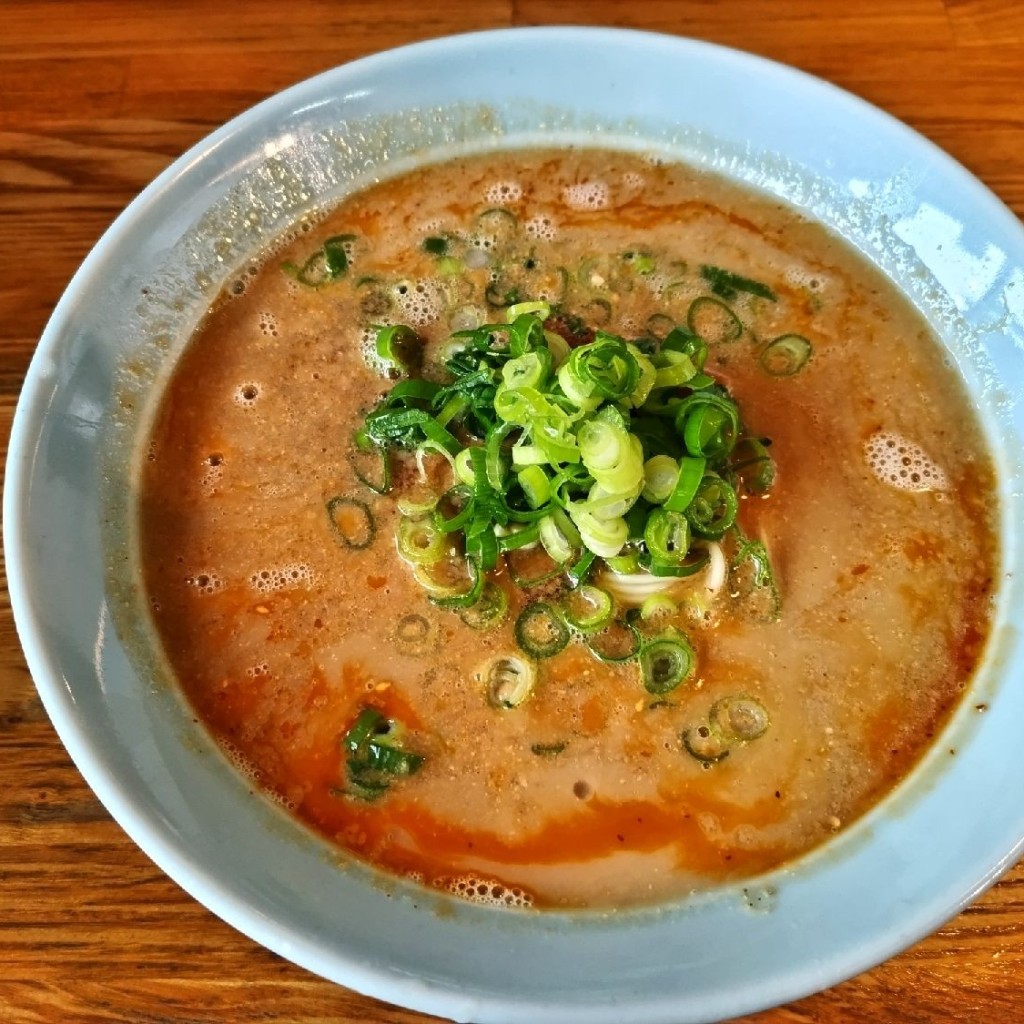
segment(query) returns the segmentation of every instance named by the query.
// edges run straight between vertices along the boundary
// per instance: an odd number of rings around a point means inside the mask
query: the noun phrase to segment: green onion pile
[[[452,333],[434,362],[446,371],[442,381],[424,377],[423,341],[410,327],[395,324],[378,329],[375,353],[400,379],[367,415],[356,437],[359,479],[382,494],[390,489],[390,453],[440,454],[450,463],[451,483],[443,493],[413,491],[398,498],[397,548],[435,604],[458,610],[468,624],[483,629],[506,615],[509,596],[489,575],[503,561],[512,580],[524,589],[561,576],[571,591],[558,607],[532,600],[521,610],[514,630],[521,650],[533,660],[561,652],[573,635],[582,637],[594,656],[611,662],[638,659],[649,691],[668,693],[693,671],[693,651],[683,634],[674,629],[645,642],[634,621],[614,620],[610,595],[585,581],[598,568],[656,578],[686,577],[708,566],[709,544],[734,531],[740,551],[755,562],[759,585],[770,571],[762,544],[744,539],[737,524],[740,491],[762,495],[773,485],[774,468],[765,440],[747,433],[735,400],[705,367],[709,344],[690,325],[673,327],[663,338],[633,341],[575,322],[567,332],[574,340],[589,339],[575,347],[551,327],[566,321],[542,301],[510,305],[506,321]],[[543,551],[543,572],[526,574],[521,567],[535,564]]]

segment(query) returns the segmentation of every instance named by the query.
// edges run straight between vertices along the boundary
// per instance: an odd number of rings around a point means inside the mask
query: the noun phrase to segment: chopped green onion
[[[430,514],[436,507],[439,499],[438,495],[425,488],[402,494],[396,501],[396,506],[402,515],[414,518]]]
[[[644,499],[655,504],[662,504],[672,494],[679,476],[679,464],[670,455],[655,455],[644,463],[644,487],[641,493]]]
[[[561,741],[554,743],[535,743],[531,745],[531,752],[538,756],[554,756],[563,752],[567,746],[567,742]]]
[[[546,321],[551,314],[551,307],[549,303],[544,301],[526,301],[509,306],[506,312],[507,323],[511,323],[523,315],[529,314],[541,321]]]
[[[560,615],[549,605],[543,602],[532,602],[525,606],[516,621],[514,631],[516,640],[521,649],[531,658],[540,659],[551,657],[563,650],[570,640],[569,631]]]
[[[528,352],[505,363],[501,372],[506,386],[515,389],[527,387],[534,388],[543,387],[547,380],[551,369],[552,357],[547,347]]]
[[[351,754],[359,753],[385,722],[384,716],[374,708],[365,708],[360,713],[353,724],[343,738],[343,747]]]
[[[535,546],[539,539],[539,526],[537,522],[528,524],[517,524],[513,527],[496,527],[495,532],[498,537],[498,547],[500,552],[508,552],[531,546]]]
[[[375,344],[377,355],[394,367],[405,372],[413,372],[418,370],[422,364],[423,342],[417,333],[409,327],[399,324],[379,328]]]
[[[684,749],[707,768],[725,759],[730,753],[729,746],[723,737],[709,726],[704,724],[685,730],[682,734],[681,739]]]
[[[660,695],[670,692],[678,687],[692,675],[695,661],[693,649],[684,634],[674,630],[659,637],[644,643],[639,652],[639,660],[645,688],[649,692]]]
[[[391,486],[391,468],[389,452],[385,449],[372,447],[368,441],[366,449],[362,447],[357,438],[355,450],[349,452],[349,461],[358,480],[371,490],[378,494],[389,493]]]
[[[438,236],[431,236],[424,239],[422,243],[422,249],[429,254],[437,256],[445,256],[448,250],[449,242],[447,238]]]
[[[773,290],[760,282],[750,279],[715,266],[701,265],[700,270],[701,276],[708,282],[713,292],[722,298],[729,300],[736,298],[738,292],[744,292],[773,301],[777,301],[777,296]]]
[[[671,492],[663,502],[663,506],[667,511],[682,512],[690,505],[700,486],[706,465],[706,460],[700,457],[684,456],[680,460],[676,477]]]
[[[618,664],[632,661],[638,654],[644,640],[635,625],[623,619],[613,621],[599,631],[586,637],[586,644],[592,655],[602,662]]]
[[[331,237],[325,240],[320,249],[315,252],[300,266],[290,263],[282,264],[282,268],[296,278],[301,284],[311,287],[318,288],[343,276],[349,268],[349,246],[357,239],[355,235],[345,234]]]
[[[571,517],[578,530],[585,546],[598,556],[608,558],[618,554],[629,537],[629,528],[624,518],[620,517],[605,519],[597,517],[578,504],[571,504],[568,510]]]
[[[338,540],[346,547],[352,549],[365,549],[371,545],[376,535],[376,524],[368,505],[359,499],[345,496],[335,496],[326,503],[326,510],[329,522]]]
[[[523,549],[508,551],[505,557],[505,563],[512,581],[523,590],[542,585],[561,575],[565,571],[563,565],[553,561],[543,549],[527,551]]]
[[[539,539],[546,552],[555,562],[562,563],[569,561],[573,554],[573,546],[559,524],[551,514],[539,520]]]
[[[474,605],[460,610],[459,615],[466,624],[474,629],[480,630],[487,629],[495,625],[503,619],[507,613],[509,601],[506,591],[492,581],[487,581],[484,586],[480,598]]]
[[[609,557],[604,559],[607,566],[613,573],[621,575],[628,575],[638,573],[640,566],[638,552],[634,549],[618,556]]]
[[[709,345],[721,344],[736,341],[743,334],[743,326],[737,315],[724,303],[718,299],[708,296],[700,296],[691,303],[687,316],[687,326],[691,332],[697,335]]]
[[[739,500],[733,487],[726,481],[714,473],[708,472],[704,476],[694,497],[687,507],[684,513],[694,533],[698,536],[709,539],[719,539],[735,523],[739,506]]]
[[[559,334],[553,331],[545,330],[544,335],[548,348],[551,354],[553,367],[557,369],[562,365],[571,352],[571,349],[567,341]]]
[[[732,696],[720,700],[712,706],[709,717],[711,724],[729,741],[747,742],[761,737],[768,729],[770,721],[767,711],[761,703],[753,698],[744,696]]]
[[[502,655],[489,662],[481,674],[486,687],[487,699],[492,706],[504,710],[510,710],[520,706],[531,694],[535,686],[537,674],[535,664],[515,655]]]
[[[653,563],[668,566],[681,565],[685,560],[690,548],[690,526],[686,517],[681,513],[657,507],[648,518],[644,533],[644,541]]]
[[[586,548],[579,559],[566,573],[571,587],[578,587],[585,581],[590,571],[597,556],[593,552]]]
[[[643,621],[649,621],[664,616],[671,615],[678,611],[678,607],[675,601],[665,593],[660,592],[652,594],[644,600],[640,608],[640,616]]]
[[[468,486],[472,486],[475,477],[472,465],[471,454],[471,448],[463,448],[455,457],[453,468],[456,476],[461,483]]]
[[[647,322],[647,330],[655,339],[664,340],[675,327],[675,321],[670,317],[661,313],[655,313],[650,316]]]
[[[802,370],[810,358],[812,350],[811,343],[805,338],[796,334],[786,334],[771,341],[762,351],[759,358],[761,366],[770,376],[781,377],[792,376]]]
[[[569,625],[585,633],[591,633],[608,625],[613,618],[614,608],[611,596],[608,592],[592,585],[583,585],[568,593],[562,605],[562,612]]]
[[[419,614],[413,613],[405,616],[398,621],[395,628],[394,638],[401,654],[409,656],[419,656],[427,652],[431,644],[431,628],[427,619]]]
[[[550,478],[540,465],[528,465],[518,472],[518,481],[531,508],[538,509],[547,504],[551,497],[552,491]],[[515,458],[515,452],[519,449],[513,449],[513,461]]]
[[[733,449],[739,434],[739,412],[734,401],[706,390],[689,395],[678,405],[675,417],[676,430],[683,439],[689,454],[696,457],[714,459],[727,455]]]
[[[432,601],[441,607],[462,608],[470,607],[479,599],[484,583],[484,576],[475,558],[467,556],[462,563],[461,569],[454,568],[449,561],[414,566],[414,574],[417,580],[427,591]],[[446,570],[443,578],[439,572],[439,567]]]
[[[364,708],[342,739],[342,746],[347,752],[348,785],[345,791],[347,795],[370,801],[377,799],[387,790],[396,778],[414,774],[423,766],[424,756],[406,750],[399,744],[403,731],[399,723],[387,719],[375,708]]]
[[[417,565],[431,565],[446,557],[446,537],[437,527],[433,520],[426,518],[414,518],[404,517],[400,520],[397,530],[397,544],[400,555],[409,563]]]
[[[775,481],[775,465],[763,440],[747,437],[738,442],[731,455],[730,469],[740,480],[748,494],[763,495],[771,489]]]
[[[623,252],[621,259],[626,263],[638,274],[645,276],[653,273],[656,267],[656,262],[652,254],[648,252],[636,250]]]
[[[447,534],[461,530],[471,521],[474,511],[473,495],[468,484],[456,484],[443,494],[438,501],[434,511],[434,520],[437,527],[440,531]],[[455,509],[446,517],[445,512],[450,509]]]

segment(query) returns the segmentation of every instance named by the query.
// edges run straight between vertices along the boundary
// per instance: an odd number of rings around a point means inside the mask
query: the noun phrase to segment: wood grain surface
[[[232,2],[0,0],[0,433],[6,443],[21,382],[44,324],[75,268],[118,212],[169,162],[223,121],[283,87],[345,61],[399,44],[465,30],[517,25],[584,23],[637,27],[699,37],[775,58],[831,80],[903,119],[958,158],[1021,216],[1024,208],[1024,8],[1022,0],[503,0],[373,0],[252,0]],[[133,845],[84,784],[46,718],[20,652],[5,587],[0,597],[0,1024],[271,1022],[413,1024],[429,1018],[376,1002],[316,978],[242,937],[182,892]],[[926,1024],[969,1020],[976,1024],[1024,1022],[1024,867],[1020,866],[942,930],[879,968],[796,1004],[744,1018],[744,1024]]]

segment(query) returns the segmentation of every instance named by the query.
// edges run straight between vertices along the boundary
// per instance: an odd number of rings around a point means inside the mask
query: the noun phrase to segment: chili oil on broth
[[[162,397],[139,481],[142,565],[155,623],[174,672],[200,716],[239,766],[304,821],[364,861],[463,895],[509,905],[619,906],[663,900],[780,865],[827,840],[887,793],[927,748],[969,680],[986,638],[995,558],[993,473],[963,389],[922,320],[886,281],[822,229],[782,206],[682,166],[602,151],[569,150],[480,156],[422,169],[351,197],[263,264],[240,295],[224,295],[189,344]],[[350,437],[391,381],[366,354],[375,323],[411,323],[435,347],[468,319],[500,319],[485,294],[515,261],[519,285],[628,338],[642,335],[653,313],[683,321],[691,301],[709,290],[696,268],[711,263],[769,284],[778,302],[743,293],[730,303],[746,328],[740,340],[712,346],[707,367],[728,385],[751,432],[770,437],[779,480],[768,496],[743,500],[740,515],[746,533],[767,542],[783,599],[777,622],[754,615],[731,578],[704,615],[683,600],[679,620],[698,653],[695,678],[660,702],[643,689],[636,665],[601,665],[577,642],[541,664],[535,693],[513,711],[492,707],[477,672],[490,658],[517,650],[511,624],[525,601],[504,573],[498,580],[513,595],[512,614],[498,627],[479,632],[431,603],[395,550],[395,502],[364,487],[349,460]],[[371,804],[345,797],[343,735],[366,705],[403,722],[424,766]],[[771,715],[767,733],[712,765],[688,755],[679,737],[705,722],[716,700],[753,696]],[[320,288],[303,286],[281,264],[301,265],[326,238],[347,234],[348,273]],[[324,508],[339,494],[367,502],[375,522],[374,540],[361,550],[340,544]],[[769,377],[757,358],[766,340],[792,331],[811,340],[814,352],[801,373]],[[423,248],[423,239],[445,234],[476,253],[460,275]],[[938,489],[890,486],[910,480],[888,440],[922,459]],[[412,641],[398,626],[410,614],[428,622],[427,637]],[[655,268],[637,273],[623,254],[655,253]],[[408,460],[397,468],[402,484],[417,472]]]

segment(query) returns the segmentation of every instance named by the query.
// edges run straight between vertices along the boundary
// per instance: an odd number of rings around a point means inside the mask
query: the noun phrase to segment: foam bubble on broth
[[[256,764],[239,749],[235,744],[230,741],[221,739],[221,748],[234,768],[246,779],[252,783],[258,785],[262,777],[262,773]]]
[[[505,884],[473,874],[466,874],[450,878],[440,879],[437,883],[439,887],[453,895],[470,902],[500,908],[514,908],[525,909],[533,906],[533,897],[523,889]]]
[[[484,192],[485,201],[499,205],[509,203],[515,203],[522,199],[523,193],[522,185],[515,181],[496,181],[488,185]]]
[[[296,587],[311,585],[317,581],[317,575],[307,563],[292,563],[282,566],[258,570],[249,577],[249,583],[252,588],[261,593],[272,593]]]
[[[358,336],[358,347],[360,355],[367,365],[376,373],[382,376],[386,375],[390,365],[378,355],[376,348],[376,341],[379,327],[389,326],[394,323],[393,318],[385,315],[377,318],[377,322],[373,325],[368,325],[361,330]]]
[[[224,588],[225,582],[217,572],[209,569],[205,569],[190,574],[184,579],[187,585],[196,589],[200,594],[207,595],[215,594]]]
[[[525,234],[532,239],[551,241],[557,237],[558,233],[557,227],[548,215],[537,215],[527,220],[523,226]]]
[[[582,182],[570,185],[563,190],[562,195],[565,204],[571,208],[579,210],[589,209],[594,210],[602,209],[608,205],[610,195],[607,183],[599,180]]]
[[[255,381],[246,381],[236,386],[233,395],[233,402],[244,409],[250,409],[255,406],[260,396],[263,385]]]
[[[825,283],[821,272],[798,264],[792,264],[784,269],[783,276],[787,283],[795,287],[802,288],[812,291],[820,291]]]
[[[279,323],[277,317],[271,312],[264,310],[259,313],[258,325],[262,334],[268,337],[277,337],[279,330]]]
[[[876,477],[882,482],[897,489],[913,492],[938,491],[948,490],[949,482],[944,471],[925,451],[921,446],[897,433],[889,431],[879,431],[872,435],[865,444],[864,453],[868,465]]]
[[[415,327],[424,327],[438,319],[444,309],[445,299],[441,288],[436,281],[426,279],[414,281],[403,281],[394,288],[392,295],[398,308],[398,319]]]

